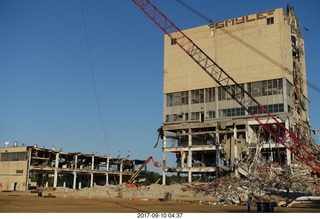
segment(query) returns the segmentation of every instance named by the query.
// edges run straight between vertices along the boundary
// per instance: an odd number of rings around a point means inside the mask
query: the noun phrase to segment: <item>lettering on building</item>
[[[273,15],[275,10],[269,10],[267,11],[261,12],[256,14],[244,16],[236,18],[226,20],[214,23],[209,25],[210,28],[214,28],[217,29],[221,28],[226,27],[237,25],[250,22],[259,20],[263,19],[267,19],[269,17]]]

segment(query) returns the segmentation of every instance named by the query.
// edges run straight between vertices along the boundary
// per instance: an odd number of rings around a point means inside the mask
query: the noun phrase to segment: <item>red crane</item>
[[[168,35],[171,39],[176,44],[192,59],[218,84],[242,107],[246,110],[248,114],[254,118],[269,134],[314,171],[318,174],[320,174],[320,163],[313,155],[313,153],[318,153],[314,147],[308,146],[309,142],[301,142],[297,136],[291,131],[285,128],[285,126],[254,98],[227,73],[187,36],[172,22],[156,7],[149,0],[132,0],[162,31]],[[266,121],[264,124],[261,120],[262,116]],[[268,123],[273,123],[273,125],[269,127]],[[281,137],[278,135],[281,133]]]

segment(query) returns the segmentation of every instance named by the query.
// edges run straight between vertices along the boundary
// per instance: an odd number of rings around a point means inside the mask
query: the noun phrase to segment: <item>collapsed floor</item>
[[[151,199],[164,199],[168,193],[171,201],[188,201],[200,204],[225,205],[237,204],[238,205],[246,205],[249,196],[252,197],[253,202],[256,203],[261,201],[266,202],[274,202],[278,206],[286,206],[298,197],[316,195],[320,195],[320,182],[318,178],[314,178],[310,176],[292,175],[284,175],[280,176],[275,174],[272,175],[268,174],[261,174],[260,179],[226,176],[215,179],[209,183],[175,183],[168,185],[153,184],[146,186],[142,186],[135,188],[129,188],[124,184],[116,185],[94,186],[90,188],[85,188],[78,190],[60,187],[56,188],[41,188],[45,192],[64,197],[78,197],[78,196],[90,198],[109,198],[142,199],[146,200]]]

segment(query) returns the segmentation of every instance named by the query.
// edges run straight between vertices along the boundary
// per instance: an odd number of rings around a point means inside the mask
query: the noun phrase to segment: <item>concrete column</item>
[[[291,155],[292,155],[290,150],[286,149],[287,164],[288,166],[291,165]],[[285,128],[289,130],[289,121],[288,118],[285,122]]]
[[[233,136],[232,141],[234,145],[234,149],[235,165],[235,173],[237,176],[238,172],[237,170],[239,159],[238,152],[238,148],[236,143],[237,141],[237,130],[236,125],[234,125],[233,130]]]
[[[233,169],[235,162],[235,152],[233,137],[230,136],[229,142],[230,146],[230,165]]]
[[[165,170],[166,164],[166,150],[165,152],[166,146],[166,137],[164,134],[162,143],[163,147],[162,157],[163,161],[162,174],[162,185],[166,185],[166,174]]]
[[[181,153],[181,160],[180,164],[181,168],[182,168],[186,167],[184,165],[185,156],[185,152],[183,150]]]
[[[251,143],[252,143],[252,137],[249,139],[249,136],[252,136],[253,133],[253,132],[249,125],[247,123],[246,125],[245,140],[246,142]]]
[[[190,148],[189,146],[188,155],[188,170],[189,168],[188,173],[188,182],[191,183],[192,181],[192,170],[191,172],[192,166],[192,153]]]
[[[76,155],[75,158],[74,163],[76,164],[74,164],[73,179],[73,189],[77,189],[76,188],[77,173],[76,172],[78,159],[78,155]]]
[[[82,187],[82,183],[80,178],[78,185],[78,189],[81,189]]]
[[[55,188],[57,187],[58,175],[59,160],[59,153],[57,153],[56,156],[55,161],[54,176],[54,182],[53,187]]]
[[[108,175],[109,171],[109,163],[110,159],[108,157],[107,159],[107,164],[106,177],[106,185],[110,184],[109,183],[109,173]]]
[[[93,179],[94,164],[94,154],[92,157],[91,170],[91,172],[90,177],[91,175],[90,183],[90,187],[93,187],[93,181],[94,177]]]
[[[75,171],[73,173],[73,189],[76,189],[76,183],[77,175]]]
[[[120,167],[120,171],[119,180],[119,184],[122,184],[122,179],[123,181],[122,177],[123,171],[123,162],[121,159]]]
[[[236,125],[234,125],[233,130],[233,140],[235,149],[234,153],[235,153],[234,155],[236,160],[239,160],[238,152],[237,143],[236,145],[237,139],[237,129]]]
[[[189,146],[187,161],[188,165],[187,165],[189,169],[188,172],[188,182],[191,183],[192,181],[192,174],[191,170],[192,164],[192,155],[191,151],[192,143],[192,132],[191,134],[192,130],[190,129],[188,129],[189,134],[188,135],[188,148]],[[185,156],[182,157],[183,163],[184,166],[184,160]],[[184,152],[183,154],[185,155]]]
[[[192,130],[190,129],[187,131],[189,132],[188,137],[188,146],[191,147],[192,147],[192,135],[191,134]]]
[[[215,144],[216,146],[216,169],[215,173],[216,172],[215,176],[216,176],[217,179],[219,175],[219,173],[218,175],[219,171],[219,162],[220,158],[219,151],[219,143],[220,145],[219,140],[219,130],[217,130],[218,132],[216,134]]]

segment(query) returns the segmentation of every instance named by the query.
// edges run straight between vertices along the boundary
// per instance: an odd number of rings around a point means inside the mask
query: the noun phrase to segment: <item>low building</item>
[[[137,165],[143,164],[146,160],[129,160],[125,158],[114,158],[106,156],[101,156],[97,154],[83,154],[79,152],[75,152],[69,153],[58,150],[54,147],[50,149],[40,148],[36,145],[32,146],[18,146],[16,142],[13,147],[6,146],[0,148],[0,191],[8,190],[25,191],[39,187],[65,187],[75,189],[80,189],[84,187],[91,187],[95,185],[118,184],[125,182],[131,177],[135,170]]]

